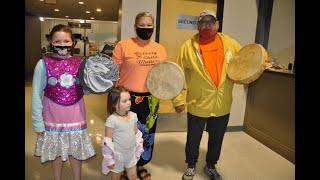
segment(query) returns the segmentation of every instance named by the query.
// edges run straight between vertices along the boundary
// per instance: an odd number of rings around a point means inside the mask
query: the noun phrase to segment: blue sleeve
[[[45,130],[43,118],[42,113],[43,108],[42,101],[43,95],[43,91],[47,82],[46,71],[44,61],[41,59],[37,64],[34,71],[32,86],[32,100],[31,104],[32,110],[32,118],[33,128],[35,132],[44,132]]]
[[[84,95],[90,95],[91,94],[90,91],[86,90],[83,88],[83,91]]]

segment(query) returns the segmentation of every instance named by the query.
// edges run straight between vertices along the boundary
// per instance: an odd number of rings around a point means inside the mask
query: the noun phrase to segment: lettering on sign
[[[179,29],[188,29],[197,30],[197,26],[198,16],[182,15],[177,15],[176,18],[176,28]]]

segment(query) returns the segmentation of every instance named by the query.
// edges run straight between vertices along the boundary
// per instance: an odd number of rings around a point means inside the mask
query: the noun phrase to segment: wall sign
[[[176,28],[179,29],[188,29],[197,30],[197,26],[198,16],[182,15],[177,15],[176,18]]]
[[[70,26],[72,28],[76,28],[87,29],[91,29],[91,23],[82,23],[72,22],[68,22],[68,26]]]

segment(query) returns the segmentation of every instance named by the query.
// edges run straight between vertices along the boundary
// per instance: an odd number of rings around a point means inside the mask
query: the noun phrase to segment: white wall
[[[157,0],[122,0],[122,13],[121,30],[121,34],[120,38],[123,39],[131,38],[132,37],[136,37],[136,33],[134,30],[135,17],[139,12],[146,11],[150,13],[155,17],[155,22],[157,18]],[[155,40],[156,33],[155,30],[151,38],[151,39]],[[156,21],[155,24],[155,28],[153,29],[156,29]]]
[[[248,45],[246,44],[254,43],[255,39],[256,27],[258,14],[258,10],[256,0],[225,0],[224,4],[224,8],[222,32],[227,34],[235,39],[243,46]],[[247,85],[243,85],[235,84],[233,91],[233,103],[231,109],[230,118],[228,126],[243,126],[245,109],[246,108],[247,90]]]
[[[223,21],[223,25],[222,32],[227,34],[236,39],[242,46],[246,45],[250,43],[254,43],[255,39],[257,19],[258,15],[258,8],[256,2],[256,0],[225,0],[224,7]]]
[[[283,64],[287,68],[289,63],[294,63],[295,53],[295,0],[274,0],[271,19],[269,38],[268,47],[268,52],[270,56],[274,59],[280,64]]]

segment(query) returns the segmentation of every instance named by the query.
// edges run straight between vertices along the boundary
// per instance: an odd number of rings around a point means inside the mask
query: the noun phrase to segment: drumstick
[[[191,100],[190,102],[186,103],[185,107],[186,106],[187,106],[195,103],[197,101],[195,100]]]
[[[195,103],[197,101],[195,100],[191,100],[191,101],[183,105],[179,106],[178,106],[180,110],[176,112],[180,112],[184,111],[187,106]],[[177,110],[177,109],[176,108],[176,110]]]
[[[197,101],[195,100],[191,100],[191,101],[187,103],[183,106],[183,110],[181,111],[184,111],[187,106],[195,103]]]

